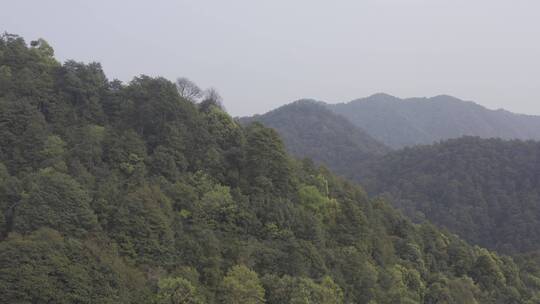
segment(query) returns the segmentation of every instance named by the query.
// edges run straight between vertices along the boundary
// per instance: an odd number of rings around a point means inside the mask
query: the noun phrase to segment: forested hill
[[[285,144],[287,150],[293,155],[300,158],[307,157],[325,165],[331,169],[345,176],[352,176],[362,163],[390,151],[387,147],[377,141],[343,117],[334,113],[326,108],[324,104],[311,100],[299,100],[264,114],[240,119],[241,123],[246,124],[250,122],[257,121],[268,127],[275,129],[279,133]]]
[[[413,225],[381,200],[369,200],[362,189],[306,162],[298,162],[288,157],[276,132],[256,123],[243,128],[218,107],[216,101],[209,97],[197,105],[181,97],[174,84],[163,78],[137,77],[127,84],[107,80],[99,63],[85,64],[73,61],[60,64],[53,58],[53,49],[42,39],[28,45],[19,37],[5,34],[0,41],[0,299],[4,303],[322,303],[539,303],[540,271],[533,260],[520,261],[520,267],[511,259],[468,244],[428,224]]]
[[[372,167],[361,171],[363,183],[372,194],[386,193],[393,203],[411,217],[418,219],[427,219],[432,222],[445,227],[473,243],[507,253],[514,253],[540,250],[540,142],[515,140],[507,141],[496,139],[482,139],[475,137],[458,138],[427,146],[413,147],[390,153],[370,165]]]
[[[477,136],[485,138],[522,139],[540,139],[540,116],[521,115],[502,110],[490,110],[472,102],[466,102],[450,96],[443,95],[430,98],[415,98],[401,99],[385,94],[377,94],[372,96],[345,103],[328,105],[329,109],[347,118],[354,124],[365,131],[379,141],[393,148],[398,148],[420,144],[429,144],[440,140],[460,137],[466,135]]]
[[[269,127],[276,129],[282,136],[287,149],[300,158],[309,157],[328,166],[338,174],[349,177],[363,184],[371,195],[384,195],[396,207],[415,220],[426,220],[446,228],[471,242],[503,253],[514,254],[540,250],[540,143],[532,141],[485,139],[478,137],[463,137],[433,144],[406,148],[391,152],[364,132],[339,116],[324,109],[325,103],[304,100],[287,105],[262,115],[258,115],[241,121],[258,121]],[[372,98],[392,98],[383,94]],[[409,101],[395,101],[402,104]]]

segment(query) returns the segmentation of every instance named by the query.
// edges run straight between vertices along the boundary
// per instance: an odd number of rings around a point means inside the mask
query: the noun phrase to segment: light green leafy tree
[[[327,276],[322,279],[322,283],[318,284],[312,280],[307,278],[303,278],[299,280],[293,292],[290,303],[295,304],[309,304],[313,303],[324,304],[343,304],[343,293],[340,287],[328,276]]]
[[[189,281],[185,279],[180,277],[174,278],[165,278],[160,280],[158,284],[158,288],[157,301],[158,304],[203,304],[205,303],[201,298],[196,289]]]
[[[256,304],[265,303],[265,291],[258,277],[257,273],[242,265],[238,265],[231,268],[223,280],[222,287],[222,299],[224,304]]]

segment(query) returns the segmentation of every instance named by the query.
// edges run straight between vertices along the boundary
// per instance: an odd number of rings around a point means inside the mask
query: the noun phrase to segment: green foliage
[[[335,199],[331,199],[322,195],[319,191],[315,186],[308,185],[304,185],[299,187],[299,193],[298,193],[300,202],[304,207],[313,212],[319,217],[323,220],[328,221],[335,221],[336,218],[339,212],[339,204]]]
[[[485,252],[480,255],[477,259],[471,270],[471,276],[480,286],[489,288],[493,288],[502,287],[504,284],[505,277],[498,265],[492,256],[489,252]]]
[[[385,94],[377,94],[366,98],[346,103],[331,105],[309,100],[301,100],[261,115],[239,119],[245,124],[256,121],[277,130],[284,140],[287,150],[297,157],[309,157],[318,163],[325,164],[338,173],[361,182],[374,195],[383,195],[408,216],[419,222],[427,220],[444,227],[473,243],[508,254],[538,250],[540,242],[537,232],[540,226],[538,203],[540,196],[537,177],[539,146],[536,142],[509,141],[468,137],[435,143],[439,140],[459,137],[467,134],[488,138],[540,138],[540,120],[536,117],[488,110],[477,105],[447,96],[439,96],[428,99],[411,98],[405,101]],[[383,148],[377,149],[377,141],[370,136],[394,148],[421,144],[436,143],[430,146],[412,147],[393,152]]]
[[[178,276],[177,278],[164,278],[159,281],[158,286],[157,303],[162,304],[203,304],[204,302],[200,297],[197,292],[196,288],[187,280]]]
[[[42,227],[47,227],[55,229],[68,235],[80,237],[87,233],[94,231],[98,228],[97,223],[97,219],[90,206],[90,198],[85,190],[75,181],[68,175],[57,172],[51,169],[44,169],[29,177],[26,181],[25,191],[22,194],[21,200],[15,208],[13,219],[13,231],[23,233],[27,233]]]
[[[265,128],[261,125],[256,123],[249,126],[246,130],[246,176],[252,187],[265,191],[270,191],[282,194],[289,192],[291,188],[291,181],[289,161],[285,152],[283,144],[274,130]]]
[[[343,295],[341,289],[333,281],[330,277],[324,277],[321,283],[318,284],[309,279],[304,278],[297,281],[292,293],[289,303],[302,304],[314,303],[327,304],[338,304],[343,303]]]
[[[4,99],[0,97],[0,160],[11,170],[17,170],[30,171],[38,166],[43,159],[42,151],[44,143],[47,137],[47,128],[46,123],[42,115],[36,111],[28,101],[22,100]]]
[[[444,227],[473,243],[505,253],[515,253],[539,250],[540,236],[537,232],[540,227],[540,211],[539,206],[540,192],[537,175],[540,146],[537,142],[505,141],[498,139],[483,139],[471,137],[463,137],[428,146],[409,148],[388,154],[364,169],[360,179],[372,194],[381,194],[407,215],[419,222],[427,220]]]
[[[64,160],[66,143],[57,135],[51,135],[53,136],[48,136],[44,143],[43,151],[42,149],[41,154],[44,160],[41,166],[46,167],[51,167],[59,171],[66,172],[67,168]]]
[[[309,303],[334,304],[344,303],[342,290],[330,277],[326,276],[319,281],[321,282],[316,282],[310,278],[285,276],[279,277],[272,275],[268,275],[263,278],[263,283],[267,292],[267,304],[282,303],[296,303],[300,304]]]
[[[148,297],[149,291],[142,283],[139,273],[132,270],[117,258],[109,256],[103,249],[96,250],[92,244],[86,244],[74,239],[64,238],[54,230],[40,229],[27,236],[13,235],[0,243],[0,294],[2,294],[2,302],[11,303],[139,303]]]
[[[107,80],[98,63],[85,64],[69,61],[62,65],[52,59],[52,49],[42,40],[28,47],[20,37],[5,34],[0,41],[0,236],[0,292],[3,301],[10,303],[384,303],[535,303],[539,297],[540,264],[534,256],[520,256],[518,265],[513,260],[467,244],[457,237],[427,224],[413,224],[382,200],[370,200],[363,189],[338,177],[306,160],[300,162],[289,157],[277,133],[258,124],[243,127],[226,114],[214,99],[198,105],[180,96],[175,85],[165,79],[141,76],[126,84]]]
[[[265,292],[256,273],[253,271],[242,265],[238,265],[231,268],[227,273],[223,280],[222,287],[222,302],[228,304],[254,304],[265,303],[265,297],[264,299]]]
[[[112,237],[117,241],[123,253],[132,258],[137,260],[142,263],[165,265],[171,261],[174,244],[173,239],[173,233],[171,225],[171,203],[168,197],[163,194],[159,188],[155,186],[151,187],[143,185],[141,187],[133,191],[128,192],[119,202],[110,216],[109,222]]]
[[[470,278],[465,277],[461,278],[450,279],[443,277],[441,277],[434,282],[428,289],[425,296],[425,303],[438,303],[457,304],[461,303],[472,304],[482,303],[478,300],[482,298],[480,290]]]
[[[204,193],[198,204],[195,206],[194,213],[194,217],[202,223],[206,223],[215,229],[220,225],[234,225],[238,207],[233,200],[228,187],[218,185],[208,192]]]

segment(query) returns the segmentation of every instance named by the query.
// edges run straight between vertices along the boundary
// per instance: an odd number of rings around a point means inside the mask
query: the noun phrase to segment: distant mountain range
[[[540,139],[540,116],[523,115],[513,113],[503,110],[491,110],[472,102],[461,100],[451,96],[444,95],[428,98],[412,98],[402,99],[386,94],[376,94],[369,97],[358,99],[347,103],[333,104],[328,104],[327,107],[336,113],[345,117],[351,122],[379,141],[392,148],[398,148],[420,144],[429,144],[441,140],[468,135],[486,138],[519,139]]]
[[[391,150],[416,145],[434,143],[443,140],[465,136],[477,136],[483,138],[534,140],[540,139],[540,116],[517,114],[502,110],[491,110],[472,102],[445,95],[428,98],[414,98],[402,99],[381,93],[346,103],[330,104],[309,99],[300,100],[278,108],[262,115],[240,118],[239,121],[244,124],[255,121],[277,130],[283,139],[289,152],[298,157],[308,157],[319,163],[323,163],[336,172],[345,176],[358,179],[358,170],[362,163],[374,156],[382,155]]]

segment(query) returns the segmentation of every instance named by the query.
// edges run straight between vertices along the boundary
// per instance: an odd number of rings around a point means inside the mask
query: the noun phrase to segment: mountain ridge
[[[479,136],[484,138],[499,137],[505,139],[540,139],[540,116],[524,114],[517,114],[503,109],[491,110],[472,101],[465,101],[449,95],[439,95],[432,97],[415,97],[402,99],[385,93],[378,93],[368,97],[356,99],[345,103],[327,104],[328,108],[344,117],[379,141],[393,148],[400,148],[420,144],[427,144],[446,139],[464,136]]]

